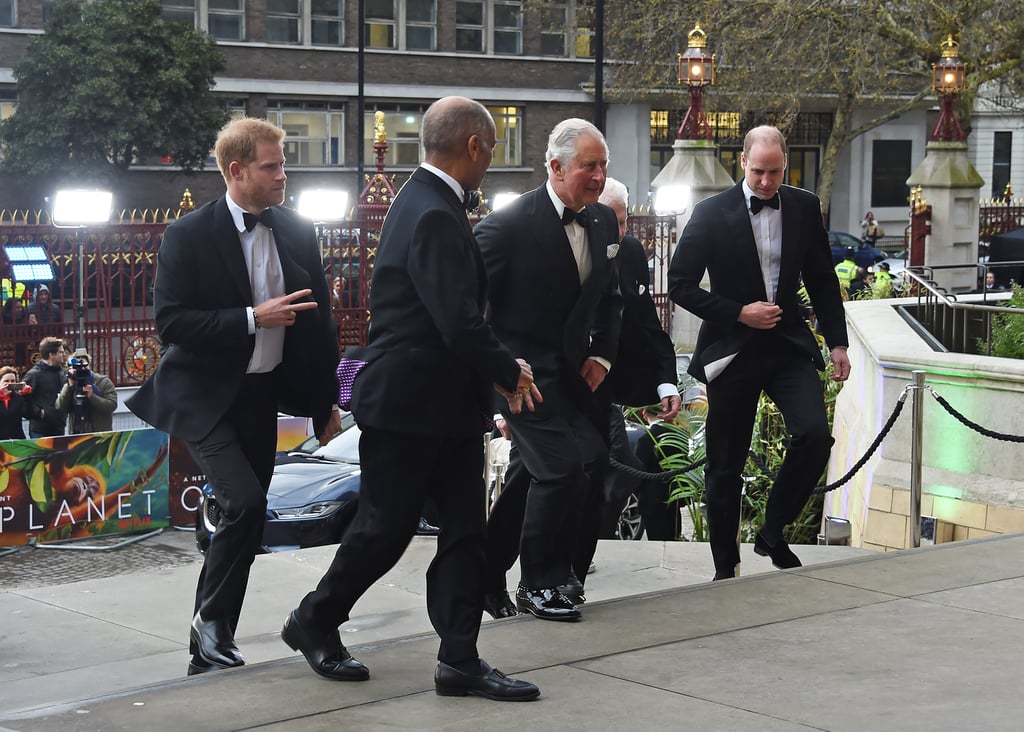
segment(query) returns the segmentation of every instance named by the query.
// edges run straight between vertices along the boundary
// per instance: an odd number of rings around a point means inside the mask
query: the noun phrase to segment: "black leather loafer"
[[[575,605],[583,605],[586,601],[583,583],[578,579],[574,572],[570,571],[570,575],[566,583],[559,585],[557,589]]]
[[[303,627],[296,617],[296,612],[292,611],[285,622],[280,635],[283,641],[290,647],[301,652],[312,669],[319,675],[332,680],[345,681],[362,681],[369,678],[369,669],[350,654],[342,643],[337,629],[325,635],[314,633]]]
[[[464,673],[440,661],[435,672],[435,687],[437,695],[446,696],[458,696],[475,695],[498,701],[529,701],[538,698],[540,694],[538,687],[532,683],[510,678],[500,671],[492,667],[480,658],[481,674]]]
[[[196,612],[191,625],[190,638],[195,649],[195,655],[208,664],[222,668],[229,668],[244,665],[244,659],[235,643],[230,623],[227,619],[207,620],[203,619],[200,614]]]
[[[793,553],[786,542],[782,539],[777,540],[774,545],[769,545],[759,532],[755,538],[754,549],[755,553],[761,556],[768,556],[771,558],[773,565],[780,569],[790,569],[802,566],[802,564],[798,557]]]
[[[520,584],[517,590],[516,601],[519,610],[530,613],[541,619],[567,621],[576,621],[582,617],[580,612],[571,601],[555,588],[529,589]]]
[[[504,590],[499,592],[485,593],[483,599],[484,609],[492,618],[497,619],[515,616],[519,614],[515,604],[512,601],[507,591]]]
[[[437,536],[440,532],[440,528],[431,524],[425,519],[421,517],[416,528],[415,534],[421,536]]]

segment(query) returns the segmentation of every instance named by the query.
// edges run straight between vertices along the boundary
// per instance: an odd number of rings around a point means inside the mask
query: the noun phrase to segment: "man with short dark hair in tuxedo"
[[[361,486],[357,513],[340,542],[334,560],[315,590],[307,594],[287,619],[280,635],[289,646],[301,651],[316,674],[333,680],[356,681],[368,678],[370,671],[343,648],[338,629],[362,594],[399,560],[415,533],[426,498],[434,502],[440,527],[436,555],[427,572],[427,610],[441,641],[434,679],[437,694],[456,696],[472,694],[499,701],[529,700],[540,695],[536,685],[504,676],[477,655],[477,639],[481,622],[485,502],[482,438],[492,413],[495,387],[505,396],[511,412],[531,409],[539,397],[528,363],[516,359],[498,339],[486,320],[486,272],[465,212],[490,163],[496,141],[494,121],[483,105],[463,97],[446,97],[432,104],[423,117],[421,137],[426,159],[397,194],[383,225],[370,288],[371,322],[365,364],[352,385],[351,409],[362,432],[360,442]],[[413,403],[430,420],[409,419],[409,408]]]
[[[771,489],[762,526],[756,536],[753,550],[784,570],[802,565],[783,538],[783,529],[798,517],[827,465],[832,443],[819,372],[826,367],[818,344],[803,316],[798,292],[802,278],[830,352],[833,380],[846,381],[850,373],[845,312],[818,197],[810,192],[782,184],[788,159],[786,140],[777,128],[762,125],[747,133],[741,158],[745,179],[733,187],[697,204],[678,242],[669,270],[669,290],[672,300],[703,320],[688,373],[707,384],[708,410],[706,425],[706,503],[716,581],[737,576],[740,562],[738,538],[743,467],[746,462],[758,400],[764,391],[781,410],[789,438],[785,457]],[[700,287],[706,271],[710,281],[710,290]]]

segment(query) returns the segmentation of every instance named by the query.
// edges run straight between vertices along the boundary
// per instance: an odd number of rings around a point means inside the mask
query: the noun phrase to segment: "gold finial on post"
[[[187,187],[179,204],[179,210],[184,213],[188,213],[194,210],[195,206],[190,189]]]
[[[375,143],[383,143],[387,141],[387,133],[385,125],[385,113],[379,110],[375,112],[374,119],[374,139]]]

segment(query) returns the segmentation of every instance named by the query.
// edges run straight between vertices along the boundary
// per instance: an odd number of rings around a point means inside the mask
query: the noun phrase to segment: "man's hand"
[[[765,330],[774,328],[782,319],[782,310],[777,304],[761,301],[744,304],[738,319],[740,323],[752,328]]]
[[[586,382],[592,391],[596,390],[607,376],[608,370],[596,360],[592,358],[588,358],[584,362],[580,370],[580,375]]]
[[[845,381],[849,378],[851,370],[851,365],[847,353],[846,347],[834,347],[830,353],[830,358],[833,368],[831,379],[840,382]]]
[[[667,422],[672,422],[679,413],[681,406],[681,397],[678,395],[671,395],[661,398],[662,411],[661,417]]]
[[[295,302],[311,295],[312,291],[307,288],[283,295],[266,301],[253,309],[261,328],[267,328],[289,326],[295,323],[297,312],[307,310],[315,309],[319,306],[315,301]]]
[[[533,380],[532,368],[524,359],[515,359],[520,367],[520,373],[517,383],[516,391],[510,393],[495,383],[495,389],[505,397],[511,414],[520,414],[524,408],[531,412],[535,410],[535,403],[543,403],[543,397]]]
[[[340,415],[339,411],[332,409],[330,417],[323,431],[318,437],[318,441],[321,446],[328,443],[342,431]]]
[[[511,430],[508,423],[505,419],[498,417],[500,418],[495,419],[495,426],[505,440],[511,440]]]

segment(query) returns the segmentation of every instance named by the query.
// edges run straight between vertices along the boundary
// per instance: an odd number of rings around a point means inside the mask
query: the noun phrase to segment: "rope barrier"
[[[907,384],[900,394],[891,414],[876,437],[863,455],[843,476],[829,484],[815,487],[813,494],[826,493],[848,482],[866,463],[877,450],[881,443],[891,430],[902,411],[907,397],[915,385]],[[932,388],[924,387],[947,412],[965,426],[985,436],[998,440],[1019,443],[1024,443],[1024,436],[996,432],[974,422],[954,408],[948,401]],[[707,461],[706,457],[680,468],[656,473],[646,472],[621,463],[613,458],[609,460],[611,467],[636,478],[666,482],[677,476],[694,470],[704,465]],[[754,451],[750,451],[749,455],[757,467],[772,477],[767,465]]]

